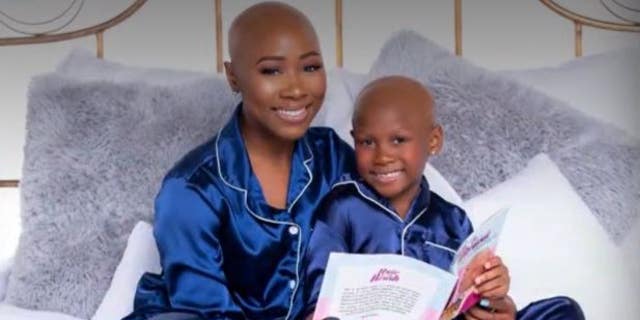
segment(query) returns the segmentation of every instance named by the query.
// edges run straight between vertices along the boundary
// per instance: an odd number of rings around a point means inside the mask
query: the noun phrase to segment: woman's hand
[[[483,308],[477,305],[466,311],[464,315],[466,320],[515,320],[516,312],[516,307],[514,301],[508,296],[495,299],[489,299],[489,306]]]

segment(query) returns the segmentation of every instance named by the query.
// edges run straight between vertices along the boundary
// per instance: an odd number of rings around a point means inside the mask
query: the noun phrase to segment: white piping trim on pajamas
[[[387,212],[390,213],[400,221],[405,222],[396,213],[390,210],[385,206],[380,203],[374,199],[365,195],[361,190],[358,185],[356,181],[352,180],[347,180],[349,181],[344,181],[334,184],[332,188],[342,185],[353,184],[356,188],[359,194],[364,198],[370,201],[378,206]],[[405,241],[404,237],[409,227],[415,223],[420,216],[426,212],[426,207],[408,224],[404,227],[401,236],[401,254],[404,255]],[[425,241],[425,243],[435,247],[441,249],[451,252],[455,254],[457,252],[449,248],[429,241]]]
[[[244,197],[244,206],[249,211],[252,216],[261,221],[274,224],[294,226],[299,229],[298,236],[298,240],[296,262],[296,284],[292,291],[289,308],[287,314],[284,319],[288,319],[291,314],[293,305],[293,301],[300,282],[300,276],[299,272],[302,230],[298,224],[292,222],[278,221],[265,218],[258,215],[249,208],[247,200],[248,196],[247,190],[236,186],[228,182],[221,173],[219,150],[218,146],[221,129],[216,136],[216,142],[215,146],[218,174],[223,182],[228,186],[237,191],[243,193]],[[313,152],[311,158],[306,160],[303,162],[307,171],[311,176],[310,180],[292,204],[289,209],[290,210],[295,202],[299,199],[301,195],[307,188],[313,179],[311,172],[306,163],[313,158]]]

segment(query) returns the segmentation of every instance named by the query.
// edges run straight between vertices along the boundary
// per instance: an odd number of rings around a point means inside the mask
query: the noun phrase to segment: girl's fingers
[[[493,268],[497,266],[499,266],[503,264],[501,259],[499,256],[493,255],[491,256],[490,256],[484,264],[483,266],[485,270],[488,270]]]
[[[486,282],[502,277],[508,281],[509,277],[507,268],[503,266],[499,266],[501,267],[495,267],[492,269],[481,274],[474,279],[474,285],[479,286]]]
[[[490,320],[491,319],[492,320],[495,314],[491,312],[476,306],[471,308],[465,313],[465,316],[470,316],[471,318],[470,319]]]
[[[480,292],[482,293],[480,294],[484,297],[492,299],[502,298],[506,296],[508,292],[507,291],[504,287],[497,287],[492,289]]]

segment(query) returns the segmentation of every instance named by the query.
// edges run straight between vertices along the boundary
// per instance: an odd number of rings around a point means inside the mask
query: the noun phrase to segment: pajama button
[[[297,235],[299,231],[299,228],[296,226],[290,226],[288,230],[288,232],[292,235]]]
[[[294,289],[296,285],[296,281],[294,280],[290,280],[289,283],[289,287],[292,289]]]

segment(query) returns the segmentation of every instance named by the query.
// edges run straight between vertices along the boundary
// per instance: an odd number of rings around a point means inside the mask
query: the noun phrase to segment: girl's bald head
[[[356,100],[353,118],[353,125],[356,126],[359,119],[363,114],[371,112],[378,112],[380,108],[394,108],[397,112],[406,113],[421,119],[426,126],[431,126],[435,124],[434,105],[434,100],[431,94],[426,87],[416,80],[402,76],[387,76],[375,80],[366,85],[361,91]]]

